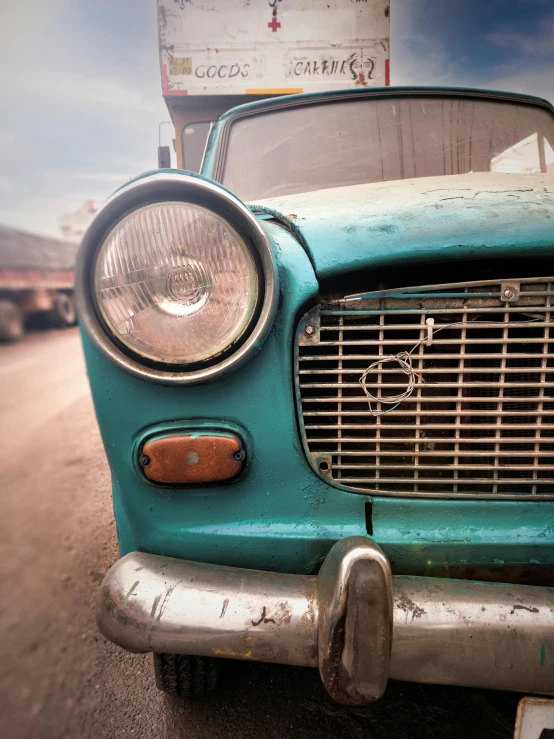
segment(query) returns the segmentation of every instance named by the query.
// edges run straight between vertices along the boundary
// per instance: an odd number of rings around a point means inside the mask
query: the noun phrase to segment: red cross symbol
[[[272,20],[268,25],[268,28],[272,28],[272,32],[277,32],[277,29],[281,27],[281,23],[276,20],[278,19],[274,16],[273,15]]]

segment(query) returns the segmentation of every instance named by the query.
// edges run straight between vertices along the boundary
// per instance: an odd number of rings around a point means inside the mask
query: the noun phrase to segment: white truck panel
[[[389,0],[252,0],[158,0],[158,23],[163,96],[202,95],[263,94],[318,91],[341,88],[382,86],[388,84],[390,23]]]

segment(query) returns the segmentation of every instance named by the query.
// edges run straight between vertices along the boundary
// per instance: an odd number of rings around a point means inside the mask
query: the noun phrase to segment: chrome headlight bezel
[[[260,348],[272,325],[276,309],[278,293],[278,274],[271,246],[258,221],[243,203],[223,187],[200,176],[164,172],[146,176],[133,182],[114,194],[100,210],[84,236],[78,255],[76,269],[76,289],[79,318],[89,336],[102,353],[123,370],[142,379],[169,385],[184,385],[204,382],[238,368]],[[237,344],[233,344],[223,353],[194,368],[149,361],[133,352],[122,344],[106,325],[97,306],[94,282],[96,259],[106,237],[117,223],[134,211],[146,205],[168,201],[180,201],[204,207],[225,220],[244,240],[259,269],[259,297],[255,312],[247,329]]]

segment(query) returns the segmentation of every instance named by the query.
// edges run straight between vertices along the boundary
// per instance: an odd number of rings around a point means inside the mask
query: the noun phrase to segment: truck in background
[[[390,84],[389,48],[390,44],[390,3],[386,0],[328,0],[324,3],[314,0],[158,0],[158,28],[162,92],[175,128],[175,151],[179,168],[198,172],[211,123],[228,110],[244,103],[285,94],[316,92],[353,87],[378,87]],[[159,147],[159,167],[170,166],[170,147]]]
[[[74,301],[74,265],[78,244],[33,234],[0,225],[0,341],[17,341],[23,337],[27,320],[41,313],[53,327],[66,327],[76,324],[76,311]]]

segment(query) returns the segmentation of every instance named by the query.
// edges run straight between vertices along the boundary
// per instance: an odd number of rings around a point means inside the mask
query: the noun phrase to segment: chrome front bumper
[[[554,694],[554,588],[472,582],[420,577],[392,576],[386,556],[370,538],[352,537],[334,544],[317,577],[273,573],[192,562],[136,552],[123,557],[108,571],[101,588],[97,615],[98,625],[105,637],[130,651],[190,654],[318,667],[327,691],[338,702],[362,705],[381,698],[389,678],[418,682],[459,685],[548,694]]]

